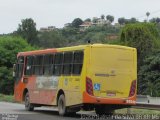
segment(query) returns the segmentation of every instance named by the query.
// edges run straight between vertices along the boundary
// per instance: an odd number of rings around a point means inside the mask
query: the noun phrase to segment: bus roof
[[[117,45],[103,44],[90,44],[86,45],[81,45],[68,47],[58,48],[54,48],[39,50],[30,51],[24,52],[19,52],[17,56],[23,56],[36,55],[43,54],[52,53],[66,51],[81,50],[85,49],[87,47],[111,47],[109,48],[113,47],[112,48],[124,49],[128,49],[132,50],[136,48],[134,48],[125,46]]]

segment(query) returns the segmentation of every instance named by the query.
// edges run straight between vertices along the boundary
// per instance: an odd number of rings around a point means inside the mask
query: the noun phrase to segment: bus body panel
[[[83,93],[84,99],[82,100],[86,103],[90,103],[109,104],[135,104],[136,100],[136,91],[135,94],[131,97],[129,97],[130,88],[133,81],[137,80],[137,66],[136,49],[132,48],[115,47],[107,46],[92,46],[90,49],[90,53],[87,55],[91,57],[87,60],[91,60],[88,63],[88,67],[87,74],[86,76],[90,78],[92,81],[93,88],[93,92],[94,96],[90,95],[86,92]]]
[[[100,90],[96,89],[97,88],[94,89],[95,95],[95,96],[100,97],[120,98],[126,98],[129,96],[130,86],[132,81],[137,79],[136,76],[133,76],[134,71],[134,57],[133,50],[120,49],[114,48],[98,48],[94,47],[96,48],[92,48],[91,57],[91,64],[90,69],[92,72],[91,79],[92,77],[94,81],[93,84],[100,84]]]
[[[81,86],[80,81],[81,83],[81,77],[79,76],[75,76],[67,77],[69,76],[64,76],[60,78],[61,85],[59,86],[59,90],[63,90],[65,94],[66,101],[66,105],[69,106],[70,106],[82,103],[82,95],[80,91],[81,90]]]
[[[66,98],[66,105],[69,106],[73,105],[80,104],[82,103],[82,99],[83,95],[81,93],[81,80],[83,75],[84,77],[84,71],[86,70],[82,70],[82,73],[81,75],[75,76],[58,76],[40,76],[34,75],[28,76],[24,75],[24,71],[21,79],[18,84],[15,84],[15,91],[14,89],[15,100],[20,102],[24,101],[24,98],[23,93],[25,89],[27,89],[30,95],[30,102],[35,104],[52,105],[57,105],[57,96],[59,91],[62,90],[63,90]],[[39,55],[52,54],[60,52],[64,52],[82,50],[85,48],[80,46],[77,48],[67,48],[52,50],[53,49],[42,50],[19,53],[17,57],[17,58],[20,56],[24,56]],[[24,63],[24,67],[25,69],[25,65]]]
[[[24,101],[24,98],[23,93],[26,88],[29,92],[30,96],[30,102],[32,103],[48,105],[57,105],[57,95],[59,90],[63,90],[65,94],[66,98],[66,105],[69,106],[73,105],[80,104],[82,103],[81,84],[80,85],[81,79],[81,77],[79,76],[74,76],[70,77],[66,76],[60,77],[47,77],[37,76],[39,77],[33,76],[28,77],[24,76],[26,77],[22,77],[23,79],[19,81],[20,82],[16,85],[15,86],[15,93],[14,91],[15,100],[20,102]]]
[[[58,94],[61,90],[64,92],[67,106],[72,106],[81,104],[85,103],[94,104],[115,104],[134,105],[136,98],[136,92],[133,96],[129,97],[129,93],[132,81],[137,79],[137,75],[136,71],[137,71],[136,65],[137,65],[136,51],[134,48],[112,45],[114,46],[108,45],[98,45],[90,45],[70,47],[63,48],[57,49],[51,49],[36,51],[24,52],[18,54],[17,58],[20,56],[24,56],[26,60],[26,56],[35,55],[40,55],[60,53],[68,52],[73,51],[83,51],[84,53],[82,70],[80,75],[73,75],[67,76],[63,75],[59,76],[49,75],[51,76],[38,75],[34,75],[28,76],[24,75],[24,70],[22,77],[15,86],[14,94],[16,101],[24,101],[24,92],[26,89],[29,91],[31,103],[37,104],[48,105],[57,105]],[[87,77],[92,80],[93,90],[93,95],[88,94],[86,88],[86,79]],[[26,61],[25,62],[24,67],[25,69]]]

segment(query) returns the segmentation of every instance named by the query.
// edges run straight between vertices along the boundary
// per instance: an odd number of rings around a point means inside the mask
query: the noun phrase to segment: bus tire
[[[65,98],[64,94],[61,94],[58,99],[58,107],[59,115],[63,116],[67,114],[67,110]]]
[[[28,111],[33,111],[34,109],[34,105],[30,103],[30,101],[29,92],[27,92],[25,96],[25,109]]]

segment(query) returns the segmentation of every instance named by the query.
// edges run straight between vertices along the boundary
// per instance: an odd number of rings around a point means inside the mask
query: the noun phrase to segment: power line
[[[160,9],[152,12],[150,12],[150,17],[152,15],[160,12]],[[135,18],[139,19],[145,17],[146,17],[146,15],[142,15],[138,17]]]
[[[156,10],[158,11],[155,11],[151,13],[152,15],[156,13],[159,13],[160,11],[160,10]]]

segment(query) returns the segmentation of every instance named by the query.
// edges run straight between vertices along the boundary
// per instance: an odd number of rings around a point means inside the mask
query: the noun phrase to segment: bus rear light
[[[131,97],[135,94],[136,90],[136,80],[132,81],[132,83],[130,89],[129,97]]]
[[[86,90],[88,94],[93,95],[93,87],[92,80],[90,78],[86,77]]]

